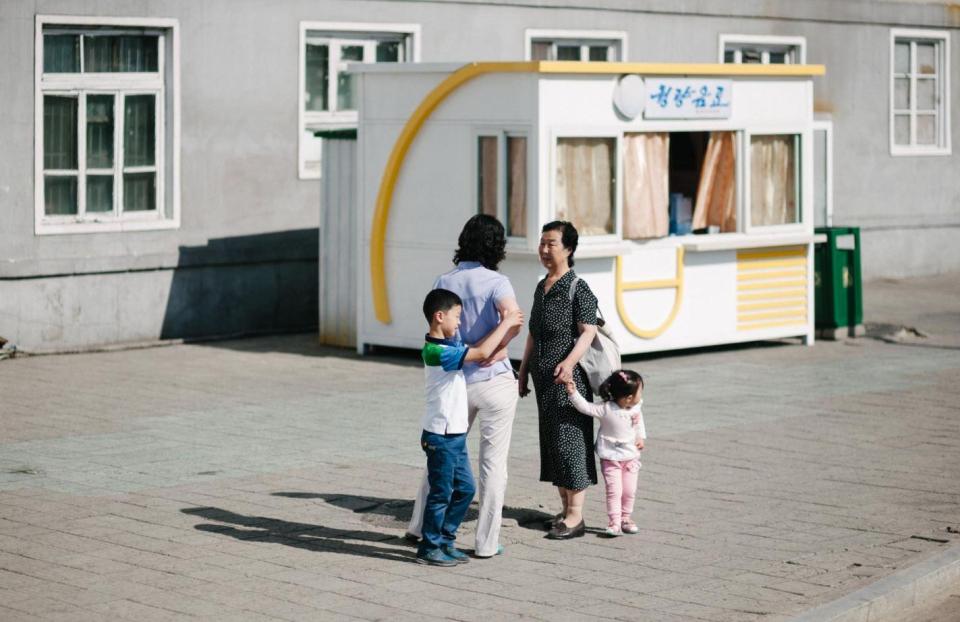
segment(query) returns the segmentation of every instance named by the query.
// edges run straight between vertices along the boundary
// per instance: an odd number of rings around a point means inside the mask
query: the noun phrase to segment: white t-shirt
[[[601,459],[619,461],[629,460],[641,457],[636,445],[637,439],[647,439],[642,413],[642,400],[630,409],[622,409],[616,402],[610,401],[598,404],[588,403],[578,391],[570,396],[571,403],[579,412],[598,419],[600,423],[596,444],[596,452]]]
[[[466,384],[462,369],[468,348],[459,341],[433,338],[428,335],[421,354],[424,362],[425,380],[426,409],[422,422],[423,430],[438,434],[453,434],[466,433],[468,429],[468,408]]]

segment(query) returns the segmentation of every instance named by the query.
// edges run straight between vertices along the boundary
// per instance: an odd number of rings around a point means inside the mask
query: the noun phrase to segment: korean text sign
[[[677,78],[653,78],[647,77],[645,81],[646,100],[644,110],[644,117],[648,119],[728,118],[731,114],[732,81],[719,79]]]

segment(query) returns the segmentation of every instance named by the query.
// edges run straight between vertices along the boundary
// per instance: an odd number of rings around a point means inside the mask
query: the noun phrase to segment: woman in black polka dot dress
[[[586,487],[598,483],[593,447],[593,421],[572,408],[563,384],[572,379],[582,395],[591,400],[592,394],[584,372],[578,363],[592,341],[597,329],[597,300],[584,280],[577,280],[573,301],[570,296],[570,288],[576,276],[572,269],[578,237],[575,227],[570,222],[556,221],[543,226],[539,249],[540,261],[547,270],[547,275],[537,286],[530,316],[529,333],[520,370],[519,386],[521,397],[529,393],[528,378],[532,378],[538,403],[541,464],[540,480],[550,482],[559,488],[563,511],[556,517],[548,537],[558,539],[582,536],[585,530],[582,511]]]

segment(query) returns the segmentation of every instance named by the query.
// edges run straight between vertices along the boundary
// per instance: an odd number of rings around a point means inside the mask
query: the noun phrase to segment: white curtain
[[[478,188],[478,204],[480,213],[497,217],[497,191],[498,185],[497,176],[498,162],[497,164],[498,141],[497,137],[480,137],[478,143],[479,179]]]
[[[526,168],[527,154],[527,141],[525,137],[513,136],[507,136],[508,190],[507,195],[507,235],[512,236],[524,237],[526,233],[526,208],[527,186]]]
[[[751,141],[751,225],[756,226],[780,225],[797,222],[798,211],[796,185],[796,152],[794,147],[796,137],[792,135],[773,135],[771,136],[752,136]]]
[[[669,233],[669,133],[636,133],[624,135],[624,166],[623,237],[627,239],[636,239],[662,237]]]
[[[692,225],[693,229],[700,229],[710,226],[717,226],[721,232],[733,232],[737,231],[736,212],[736,171],[735,138],[733,132],[711,132],[701,171]]]
[[[613,194],[614,138],[560,138],[557,143],[556,212],[558,219],[571,221],[581,235],[601,235],[614,233],[614,199]]]

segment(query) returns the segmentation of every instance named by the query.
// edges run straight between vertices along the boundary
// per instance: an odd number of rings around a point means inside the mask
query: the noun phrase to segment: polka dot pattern
[[[545,280],[541,280],[536,289],[529,324],[534,346],[529,366],[538,404],[541,465],[540,480],[568,489],[580,490],[598,482],[593,447],[593,420],[575,410],[570,402],[563,385],[555,384],[553,374],[556,367],[572,350],[579,335],[576,323],[597,324],[597,300],[585,281],[578,279],[574,299],[570,301],[569,288],[576,275],[571,269],[553,284],[548,292],[544,293]],[[593,397],[583,369],[578,365],[574,369],[574,381],[579,391],[589,401]]]

